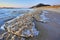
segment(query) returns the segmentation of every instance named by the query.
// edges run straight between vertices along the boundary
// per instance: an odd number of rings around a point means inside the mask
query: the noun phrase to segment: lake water
[[[4,24],[5,22],[10,20],[20,15],[28,12],[34,10],[32,9],[27,9],[23,8],[25,9],[19,8],[21,9],[0,9],[0,26]]]
[[[23,16],[21,15],[25,13],[32,12],[34,10],[32,9],[0,9],[0,29],[3,30],[4,30],[4,25],[3,24],[8,21],[12,19],[17,17],[18,16]],[[35,29],[35,24],[34,22],[31,30],[33,31],[32,34],[33,32],[33,36],[37,36],[39,34],[39,30],[38,32],[36,28]],[[31,34],[30,30],[27,30],[23,31],[23,34],[30,35]]]

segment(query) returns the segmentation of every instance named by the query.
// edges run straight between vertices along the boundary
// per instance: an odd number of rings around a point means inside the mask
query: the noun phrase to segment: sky
[[[0,0],[0,7],[25,7],[23,8],[28,7],[30,7],[38,4],[41,3],[53,5],[59,4],[58,5],[60,4],[60,0]]]

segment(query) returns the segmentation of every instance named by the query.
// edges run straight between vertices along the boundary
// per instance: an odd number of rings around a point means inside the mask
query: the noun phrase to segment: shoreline
[[[32,40],[59,40],[60,38],[59,34],[60,36],[60,20],[59,22],[60,18],[60,13],[59,12],[51,11],[53,10],[50,11],[48,10],[45,15],[46,16],[48,17],[50,22],[44,23],[39,22],[35,21],[36,27],[38,31],[39,29],[39,33],[40,32],[38,36],[33,38],[29,38]],[[57,36],[57,37],[56,38],[56,36]]]

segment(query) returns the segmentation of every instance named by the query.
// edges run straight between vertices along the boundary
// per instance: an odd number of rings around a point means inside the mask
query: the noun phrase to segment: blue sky
[[[54,5],[56,4],[60,4],[60,0],[0,0],[0,6],[2,7],[6,6],[11,7],[28,7],[41,3]]]

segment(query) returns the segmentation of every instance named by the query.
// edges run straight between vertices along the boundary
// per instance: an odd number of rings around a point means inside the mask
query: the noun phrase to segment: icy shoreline
[[[25,13],[30,12],[28,11],[33,11],[33,9],[0,9],[0,26],[4,24],[5,22],[17,17],[18,16]]]
[[[35,17],[38,21],[40,18],[40,16],[39,16],[41,12],[42,11],[36,12],[36,10],[32,11],[33,12],[29,11],[27,14],[21,15],[11,20],[6,22],[2,27],[1,25],[1,29],[6,31],[7,29],[7,32],[14,34],[21,37],[21,36],[24,37],[33,37],[38,35],[39,33],[39,32],[35,27],[35,23],[32,21],[34,20],[33,17]],[[13,36],[13,35],[12,34],[12,36]]]

